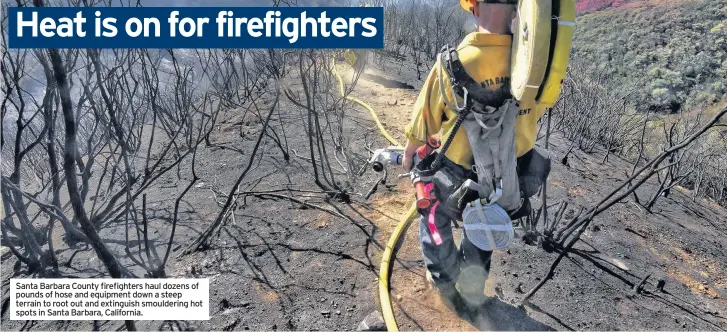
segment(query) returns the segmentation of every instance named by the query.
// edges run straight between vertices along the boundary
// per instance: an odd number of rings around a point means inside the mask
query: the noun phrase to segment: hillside
[[[6,136],[2,159],[13,161],[2,172],[1,310],[0,331],[150,330],[355,330],[362,320],[381,309],[379,269],[389,239],[413,200],[412,184],[396,165],[383,174],[373,172],[368,162],[373,150],[393,144],[382,137],[368,110],[344,95],[365,101],[389,133],[401,143],[413,106],[438,46],[463,34],[459,7],[417,6],[435,0],[415,0],[397,8],[398,0],[387,0],[387,52],[373,52],[361,73],[350,68],[339,50],[267,50],[229,49],[194,51],[109,50],[108,59],[91,50],[28,52],[28,59],[4,55],[3,68],[19,68],[4,75],[7,115],[15,111],[3,124],[15,134]],[[531,199],[534,207],[549,206],[547,219],[556,222],[555,233],[545,231],[541,221],[535,241],[519,226],[511,248],[494,253],[486,294],[491,298],[480,313],[467,322],[445,308],[428,285],[418,237],[419,222],[413,220],[395,247],[389,284],[393,308],[400,330],[727,330],[727,208],[727,177],[725,173],[726,125],[650,168],[658,171],[629,193],[580,227],[580,211],[596,209],[613,190],[626,187],[628,176],[696,132],[706,120],[699,105],[726,99],[719,85],[725,73],[724,27],[725,5],[714,1],[640,1],[578,2],[581,13],[572,70],[566,80],[562,101],[540,123],[537,145],[547,146],[552,162],[545,203],[540,196]],[[10,278],[114,278],[112,266],[120,277],[208,278],[210,320],[139,320],[135,321],[9,320]],[[683,110],[693,106],[696,111],[649,118],[637,110]],[[548,281],[526,305],[519,306],[527,292],[544,280]],[[73,82],[70,97],[60,92],[65,75]],[[275,3],[335,3],[339,1],[280,0]],[[553,234],[568,228],[580,231],[556,240]],[[206,4],[200,0],[178,0],[175,5]],[[548,273],[555,259],[564,258],[552,275]],[[45,75],[52,61],[57,75]],[[562,244],[580,237],[572,248]],[[549,137],[544,125],[553,121]],[[28,79],[36,89],[25,89]]]
[[[628,0],[577,0],[576,3],[576,9],[578,14],[582,14],[609,8],[613,8],[618,7],[628,2]]]
[[[660,200],[651,215],[626,200],[599,217],[583,236],[583,240],[558,269],[555,276],[524,309],[513,305],[544,276],[556,254],[517,240],[509,251],[496,253],[487,293],[500,298],[491,303],[487,314],[472,324],[460,319],[441,305],[426,285],[415,221],[409,228],[398,251],[391,279],[394,310],[401,330],[479,329],[483,330],[620,329],[707,330],[727,329],[727,257],[723,254],[727,244],[727,211],[708,200],[691,201],[683,192],[676,192],[667,199]],[[265,196],[264,191],[285,193],[292,188],[313,188],[311,170],[303,157],[293,158],[290,164],[281,163],[273,141],[264,144],[267,152],[250,174],[251,180],[244,185],[250,196],[234,211],[235,215],[205,250],[173,259],[167,271],[169,277],[202,277],[211,279],[211,321],[178,321],[175,328],[194,330],[351,330],[372,311],[379,310],[377,270],[383,246],[411,200],[411,187],[407,179],[392,180],[368,201],[357,198],[350,204],[336,202],[314,192],[294,194],[306,204],[286,201],[285,195]],[[214,194],[230,187],[228,179],[236,177],[245,160],[237,155],[235,148],[250,150],[252,142],[233,133],[242,130],[249,132],[261,127],[256,117],[227,112],[211,138],[213,146],[200,149],[198,166],[199,184],[193,187],[182,211],[176,254],[213,220],[216,209]],[[591,205],[621,181],[631,165],[615,156],[601,164],[600,156],[574,151],[568,166],[558,163],[571,143],[557,135],[551,139],[550,152],[555,162],[549,181],[549,202],[571,202],[570,214],[579,206]],[[351,94],[371,104],[389,131],[399,140],[420,85],[413,68],[388,62],[386,68],[371,66],[359,79]],[[154,213],[149,234],[152,241],[164,241],[168,235],[166,216],[178,189],[167,185],[174,179],[165,175],[162,186],[150,191],[150,203]],[[118,329],[123,322],[58,321],[36,321],[31,324],[9,320],[5,310],[2,317],[2,330],[33,329],[39,330]],[[91,250],[80,247],[58,248],[58,259],[65,264],[63,271],[79,276],[96,275],[104,268]],[[360,125],[347,124],[347,129],[360,147],[368,136],[373,148],[386,145],[376,132],[367,112],[351,105],[349,116]],[[2,263],[3,287],[7,287],[7,278],[25,274],[15,257],[6,252]],[[103,230],[101,235],[116,251],[123,247],[123,235],[113,228]],[[167,322],[138,321],[139,329],[171,329]],[[361,191],[367,189],[380,175],[369,171],[359,178]],[[652,274],[642,294],[633,294],[631,288],[648,274]],[[304,149],[304,140],[290,140],[292,149]],[[291,137],[305,137],[303,132],[290,125]],[[654,290],[658,279],[665,280],[664,292]],[[343,71],[345,82],[352,82],[351,71]],[[649,182],[643,191],[654,191],[654,184]]]
[[[727,99],[727,26],[727,3],[719,0],[700,0],[672,1],[654,0],[629,2],[621,1],[593,1],[588,0],[578,2],[578,9],[582,14],[577,21],[577,32],[574,38],[573,60],[586,64],[593,77],[599,77],[607,88],[627,94],[632,93],[629,97],[630,104],[640,111],[651,110],[675,112],[679,110],[712,105]]]

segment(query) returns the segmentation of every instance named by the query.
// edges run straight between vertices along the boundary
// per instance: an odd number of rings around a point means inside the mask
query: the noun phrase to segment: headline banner
[[[383,7],[154,7],[46,7],[42,8],[24,7],[9,7],[9,48],[208,48],[384,48],[383,36],[384,14]]]

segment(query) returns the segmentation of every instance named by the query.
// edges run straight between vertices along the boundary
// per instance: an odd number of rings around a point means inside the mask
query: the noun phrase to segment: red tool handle
[[[431,203],[431,199],[427,189],[424,183],[420,181],[418,181],[414,184],[416,192],[416,203],[418,208],[422,209],[426,209],[430,207]]]
[[[434,200],[429,192],[430,190],[425,183],[416,179],[414,182],[415,192],[416,190],[416,201],[417,207],[421,209],[425,209],[429,208]],[[438,138],[434,136],[430,136],[426,144],[420,147],[416,151],[417,155],[420,159],[424,159],[441,146],[440,142]]]

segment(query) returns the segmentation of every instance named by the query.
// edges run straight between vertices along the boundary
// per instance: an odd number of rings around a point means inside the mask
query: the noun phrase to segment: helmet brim
[[[460,4],[462,8],[466,11],[471,12],[472,10],[473,4],[469,1],[471,0],[460,0]]]
[[[475,0],[475,2],[495,3],[506,4],[517,5],[518,0]],[[460,6],[465,10],[469,12],[473,11],[472,10],[473,4],[470,0],[460,0]]]

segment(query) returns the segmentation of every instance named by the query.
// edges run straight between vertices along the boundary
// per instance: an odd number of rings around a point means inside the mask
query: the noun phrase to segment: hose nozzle
[[[373,155],[369,162],[372,166],[372,169],[376,172],[381,172],[389,165],[401,165],[403,160],[403,153],[404,149],[402,147],[390,146],[389,147],[376,150]]]

